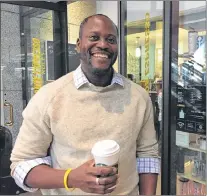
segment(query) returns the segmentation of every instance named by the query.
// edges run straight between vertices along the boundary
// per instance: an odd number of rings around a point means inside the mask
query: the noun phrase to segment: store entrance
[[[139,84],[148,91],[154,104],[154,113],[155,125],[161,158],[161,173],[158,178],[157,195],[163,194],[192,195],[206,195],[206,186],[207,182],[206,173],[206,59],[207,21],[206,17],[207,9],[205,1],[190,1],[186,2],[182,1],[176,2],[147,1],[144,3],[140,1],[126,1],[125,5],[126,17],[124,23],[126,27],[125,35],[126,45],[122,52],[126,52],[126,74],[128,78]]]
[[[0,55],[1,59],[0,63],[1,67],[1,90],[0,88],[1,106],[0,149],[0,194],[7,194],[12,195],[21,193],[21,189],[16,186],[13,180],[10,176],[10,154],[20,128],[22,121],[22,113],[27,104],[34,94],[44,85],[58,78],[66,73],[67,60],[64,40],[62,38],[62,29],[66,29],[63,20],[66,15],[67,17],[67,6],[63,7],[64,6],[56,5],[61,11],[28,6],[17,5],[5,3],[0,3],[0,22],[1,26],[0,39]],[[54,7],[54,3],[45,3],[52,6],[45,6],[46,8]]]
[[[138,84],[142,86],[149,94],[151,98],[153,106],[154,112],[154,121],[156,133],[157,140],[159,145],[159,154],[161,157],[161,123],[162,115],[161,117],[162,109],[162,82],[163,50],[163,2],[157,1],[147,1],[144,3],[141,1],[126,1],[126,12],[127,10],[126,19],[126,52],[126,74],[129,79]],[[161,175],[159,175],[156,195],[161,195]]]

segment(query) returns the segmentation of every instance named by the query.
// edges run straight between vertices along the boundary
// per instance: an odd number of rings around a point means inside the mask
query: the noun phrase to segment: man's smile
[[[112,56],[112,54],[108,52],[102,51],[98,51],[96,52],[89,52],[92,57],[104,59],[105,58],[106,59],[110,59]]]
[[[100,53],[96,53],[91,55],[94,57],[99,58],[104,58],[108,59],[110,57],[108,55]]]

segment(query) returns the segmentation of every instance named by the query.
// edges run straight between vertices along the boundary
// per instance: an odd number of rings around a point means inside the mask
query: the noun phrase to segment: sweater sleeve
[[[15,168],[13,172],[13,177],[17,185],[23,189],[24,190],[30,192],[34,192],[38,190],[38,188],[31,188],[26,185],[25,182],[26,177],[31,170],[35,167],[39,165],[46,165],[51,166],[51,157],[49,156],[47,157],[39,158],[31,160],[20,162]]]
[[[152,103],[150,97],[148,97],[148,99],[146,103],[146,107],[144,119],[142,128],[141,129],[137,139],[137,157],[140,158],[158,158],[158,144],[157,142],[155,129],[154,125],[154,121]]]
[[[13,149],[11,155],[11,175],[12,175],[15,168],[20,162],[22,162],[38,158],[45,157],[47,156],[47,152],[49,147],[52,140],[52,135],[50,127],[49,118],[45,117],[46,110],[49,103],[48,96],[49,96],[44,90],[40,89],[32,98],[23,112],[23,121]]]

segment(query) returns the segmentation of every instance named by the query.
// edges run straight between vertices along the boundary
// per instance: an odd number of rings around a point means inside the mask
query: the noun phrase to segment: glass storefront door
[[[64,69],[67,64],[62,63],[63,56],[65,51],[62,50],[63,42],[61,38],[62,29],[67,29],[63,26],[64,22],[60,20],[60,15],[63,20],[63,10],[62,12],[45,9],[4,3],[0,3],[0,32],[0,44],[1,86],[0,92],[1,102],[1,109],[0,113],[1,117],[0,136],[0,194],[9,194],[11,195],[18,194],[19,189],[12,180],[10,176],[10,154],[22,123],[22,112],[28,102],[32,97],[42,86],[64,74]],[[67,8],[65,5],[65,13],[67,12]]]
[[[22,120],[21,114],[26,104],[37,91],[42,86],[48,82],[48,80],[54,80],[54,62],[53,65],[50,59],[55,59],[49,45],[52,41],[53,44],[53,20],[52,12],[54,11],[48,10],[2,3],[1,6],[1,103],[3,103],[2,110],[1,111],[4,117],[1,122],[1,126],[6,126],[12,133],[13,142],[14,142],[21,124]]]
[[[1,126],[7,125],[14,130],[14,138],[15,138],[21,123],[21,112],[33,95],[38,91],[40,87],[66,73],[63,71],[63,67],[67,66],[67,62],[63,65],[61,60],[58,58],[64,53],[62,48],[61,32],[63,28],[63,22],[57,16],[59,12],[45,9],[1,3],[1,115]],[[67,12],[67,8],[65,5],[65,12]],[[4,113],[4,118],[2,117]]]
[[[140,85],[150,94],[151,98],[154,108],[154,117],[156,133],[159,144],[159,152],[161,157],[161,108],[162,102],[160,99],[162,99],[162,64],[163,42],[163,2],[157,1],[127,1],[126,4],[126,45],[126,59],[127,64],[126,71],[127,77],[131,80]],[[161,179],[159,174],[158,180],[157,195],[161,195]],[[158,105],[158,97],[160,101]]]
[[[126,32],[125,36],[126,40],[126,77],[141,85],[150,93],[152,100],[155,104],[155,127],[157,121],[159,121],[157,110],[156,98],[155,86],[160,82],[163,87],[162,94],[163,99],[161,124],[163,136],[160,136],[163,145],[161,154],[162,162],[162,171],[158,181],[157,194],[198,195],[206,195],[206,31],[207,27],[206,18],[207,13],[205,1],[190,1],[186,2],[182,1],[176,3],[172,1],[167,3],[160,2],[142,1],[137,2],[127,1],[126,6]],[[174,8],[171,9],[173,4]]]
[[[176,140],[175,142],[177,150],[177,172],[176,195],[206,195],[206,126],[206,32],[207,28],[206,23],[206,1],[188,1],[190,2],[180,1],[179,4],[179,20],[178,43],[178,65],[172,64],[172,74],[171,72],[172,79],[176,79],[176,105],[174,105],[174,109],[176,109]]]

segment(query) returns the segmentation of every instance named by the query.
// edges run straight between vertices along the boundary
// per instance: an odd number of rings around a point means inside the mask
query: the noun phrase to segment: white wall
[[[145,19],[145,15],[147,11],[148,12],[150,13],[150,17],[162,16],[163,14],[163,1],[127,1],[127,20],[128,22]],[[206,1],[179,1],[179,10],[182,11],[187,11],[194,10],[197,8],[205,7],[206,5]]]
[[[118,1],[96,1],[96,13],[98,14],[102,14],[107,15],[117,26],[118,24]]]
[[[203,7],[207,6],[206,5],[206,1],[179,1],[179,8],[180,6],[179,10],[182,11],[186,11],[192,9]]]
[[[127,1],[127,22],[135,21],[140,20],[141,20],[145,19],[145,15],[147,12],[150,13],[150,18],[158,16],[162,16],[163,14],[163,2],[161,1]]]

